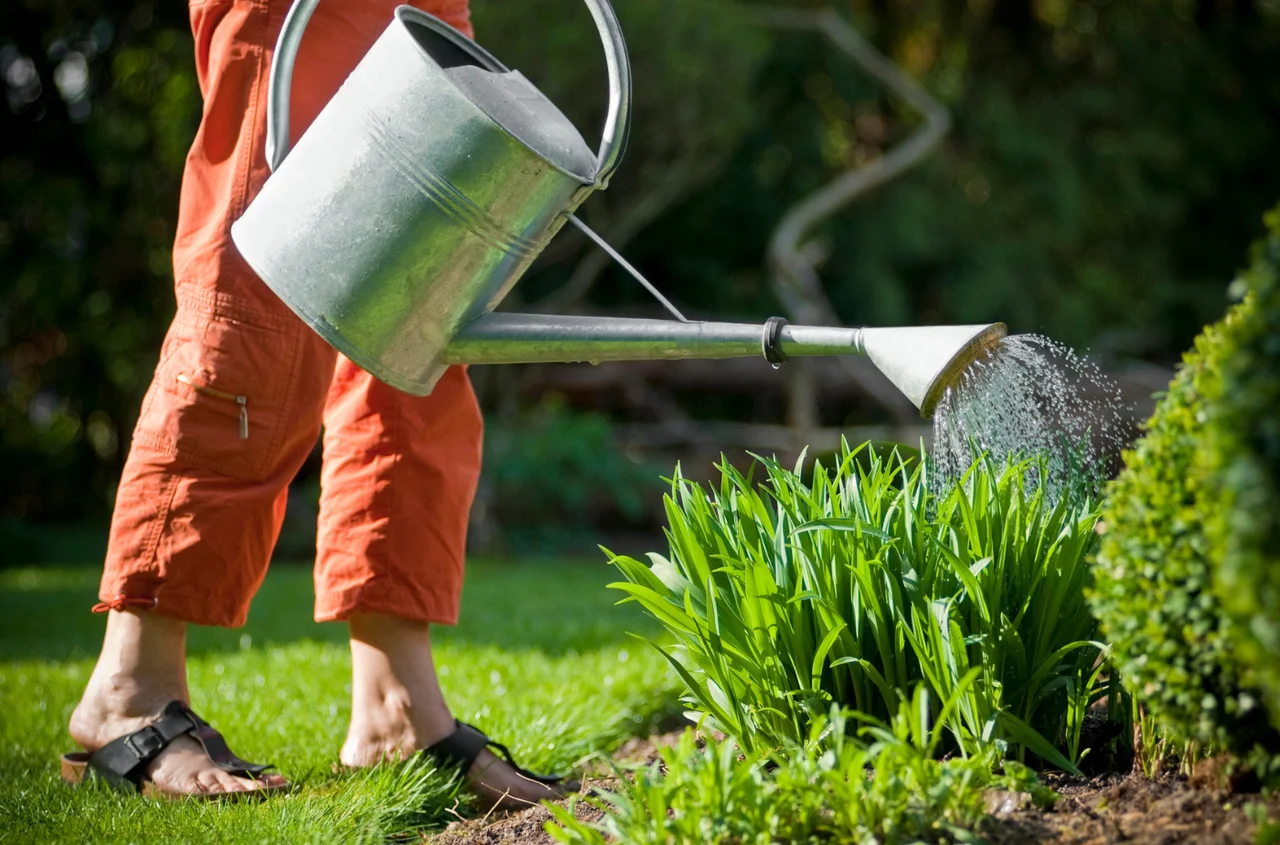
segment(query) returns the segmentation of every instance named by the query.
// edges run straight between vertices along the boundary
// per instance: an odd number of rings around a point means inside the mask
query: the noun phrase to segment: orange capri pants
[[[245,264],[229,238],[229,228],[268,177],[264,148],[268,71],[289,0],[190,0],[190,11],[204,114],[185,164],[174,254],[177,308],[139,418],[117,495],[98,609],[144,608],[193,623],[222,626],[243,625],[251,598],[261,584],[284,517],[287,487],[323,432],[323,471],[315,573],[317,621],[339,620],[354,612],[379,612],[427,622],[454,624],[460,598],[467,523],[480,468],[482,420],[465,370],[451,368],[428,397],[414,397],[384,385],[339,355],[296,317]],[[391,21],[398,0],[321,0],[304,37],[293,80],[291,122],[297,138]],[[420,0],[414,4],[470,34],[467,0]]]

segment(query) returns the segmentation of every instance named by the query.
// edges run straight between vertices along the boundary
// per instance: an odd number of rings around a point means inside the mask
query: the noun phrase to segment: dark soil
[[[538,806],[500,817],[476,819],[454,822],[441,833],[429,839],[430,845],[554,845],[555,841],[544,831],[544,825],[553,817],[544,807]],[[649,764],[659,759],[658,748],[674,745],[683,731],[683,727],[677,730],[627,740],[613,755],[615,760],[626,765]],[[598,765],[591,768],[582,785],[583,791],[616,788],[616,781],[607,766]],[[601,816],[601,811],[585,802],[579,802],[574,809],[576,817],[584,821],[597,821]],[[669,727],[665,722],[658,727]]]
[[[1001,813],[987,820],[980,832],[991,845],[1022,845],[1026,843],[1053,843],[1057,845],[1110,845],[1117,842],[1138,845],[1173,845],[1177,843],[1200,843],[1253,845],[1257,826],[1246,817],[1245,806],[1259,801],[1266,804],[1270,819],[1280,818],[1280,796],[1263,797],[1258,794],[1237,793],[1196,785],[1174,776],[1151,781],[1140,775],[1108,775],[1087,780],[1045,777],[1045,781],[1062,796],[1050,812],[1029,807]]]
[[[544,825],[552,818],[550,813],[540,805],[495,819],[479,819],[455,822],[438,835],[429,839],[430,845],[555,845],[555,841],[544,831]],[[576,807],[576,816],[583,821],[594,821],[600,819],[601,811],[581,801]]]
[[[991,845],[1182,845],[1254,845],[1257,828],[1244,811],[1250,803],[1265,803],[1270,820],[1280,819],[1280,793],[1266,798],[1255,792],[1233,793],[1221,787],[1222,778],[1203,775],[1200,769],[1192,780],[1170,775],[1152,781],[1140,775],[1105,774],[1087,779],[1047,774],[1041,780],[1061,796],[1052,810],[1040,810],[1030,805],[1029,796],[992,792],[988,807],[992,814],[978,832]],[[553,845],[554,841],[542,828],[552,817],[542,807],[537,807],[501,817],[456,822],[428,841],[433,845]],[[615,754],[615,759],[629,764],[654,762],[658,757],[657,748],[675,743],[679,731],[627,741]],[[584,781],[584,788],[609,788],[615,784],[603,768]],[[584,822],[598,820],[601,812],[581,801],[575,812]]]

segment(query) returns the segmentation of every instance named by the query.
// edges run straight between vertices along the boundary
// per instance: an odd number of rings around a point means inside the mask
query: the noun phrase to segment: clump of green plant
[[[986,815],[985,796],[992,789],[1028,794],[1040,805],[1051,804],[1056,795],[1038,784],[1030,769],[1010,761],[998,775],[999,753],[991,745],[975,756],[936,760],[943,733],[941,724],[931,723],[928,693],[920,686],[909,700],[902,701],[890,724],[866,724],[857,729],[840,710],[811,721],[807,742],[767,756],[741,759],[741,749],[731,741],[710,741],[700,748],[689,730],[675,747],[661,750],[661,760],[631,779],[621,777],[618,792],[584,800],[604,811],[600,822],[577,820],[572,809],[549,806],[554,818],[545,828],[557,840],[568,845],[605,845],[606,841],[638,845],[679,842],[724,843],[830,842],[873,843],[967,841]]]
[[[1216,375],[1208,386],[1207,463],[1210,476],[1205,493],[1209,533],[1216,556],[1215,582],[1217,594],[1235,624],[1233,639],[1243,663],[1252,669],[1255,681],[1265,693],[1272,724],[1280,728],[1280,205],[1266,216],[1269,234],[1254,246],[1251,265],[1233,285],[1233,292],[1244,302],[1221,327]]]
[[[1249,298],[1199,337],[1147,425],[1144,437],[1124,457],[1126,468],[1108,487],[1103,517],[1107,532],[1100,546],[1092,603],[1114,652],[1113,659],[1133,696],[1175,740],[1198,743],[1246,757],[1265,769],[1269,757],[1280,750],[1280,737],[1268,723],[1265,707],[1238,649],[1239,641],[1214,590],[1219,552],[1213,538],[1215,520],[1234,522],[1246,518],[1222,512],[1210,492],[1206,422],[1214,412],[1208,397],[1222,397],[1221,372],[1237,346],[1232,341],[1243,321],[1251,321],[1256,301]]]
[[[1029,478],[1027,462],[998,466],[979,460],[960,483],[938,492],[931,489],[928,463],[846,446],[831,470],[816,462],[809,481],[771,460],[756,459],[765,476],[761,485],[724,463],[718,489],[707,489],[676,474],[666,504],[670,556],[650,555],[650,565],[626,556],[610,556],[627,581],[615,585],[665,625],[675,644],[657,644],[689,687],[688,700],[707,723],[734,738],[749,754],[801,743],[813,720],[835,704],[887,721],[916,684],[923,681],[936,701],[956,701],[944,724],[960,754],[976,754],[990,742],[1021,755],[1027,751],[1073,772],[1085,710],[1102,695],[1096,623],[1084,599],[1097,512],[1091,500],[1065,496],[1053,503]]]

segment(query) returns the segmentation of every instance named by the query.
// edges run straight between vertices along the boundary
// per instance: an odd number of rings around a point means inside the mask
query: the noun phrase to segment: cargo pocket
[[[153,398],[147,404],[139,424],[139,436],[183,462],[211,469],[242,480],[260,481],[271,475],[279,455],[282,433],[291,398],[296,353],[289,329],[180,311],[172,329],[172,347],[160,362],[152,388]]]

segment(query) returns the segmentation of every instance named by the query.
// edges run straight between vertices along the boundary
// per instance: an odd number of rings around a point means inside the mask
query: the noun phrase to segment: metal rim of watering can
[[[1008,333],[1007,325],[1001,321],[987,326],[959,350],[935,376],[919,408],[921,417],[926,420],[931,419],[947,390],[957,384],[964,373],[974,361],[983,356],[989,354]]]
[[[604,190],[624,155],[630,135],[632,89],[630,64],[625,41],[616,14],[608,0],[585,0],[603,42],[609,83],[609,107],[597,156],[597,165],[591,188]],[[320,0],[295,0],[287,14],[277,42],[269,78],[266,143],[267,162],[272,171],[276,170],[287,155],[291,145],[289,126],[290,95],[293,70],[306,26]],[[440,25],[450,31],[452,37],[463,40],[468,51],[479,58],[489,60],[500,73],[508,69],[472,40],[440,20]],[[396,11],[397,20],[405,10],[432,17],[410,6],[399,6]]]

